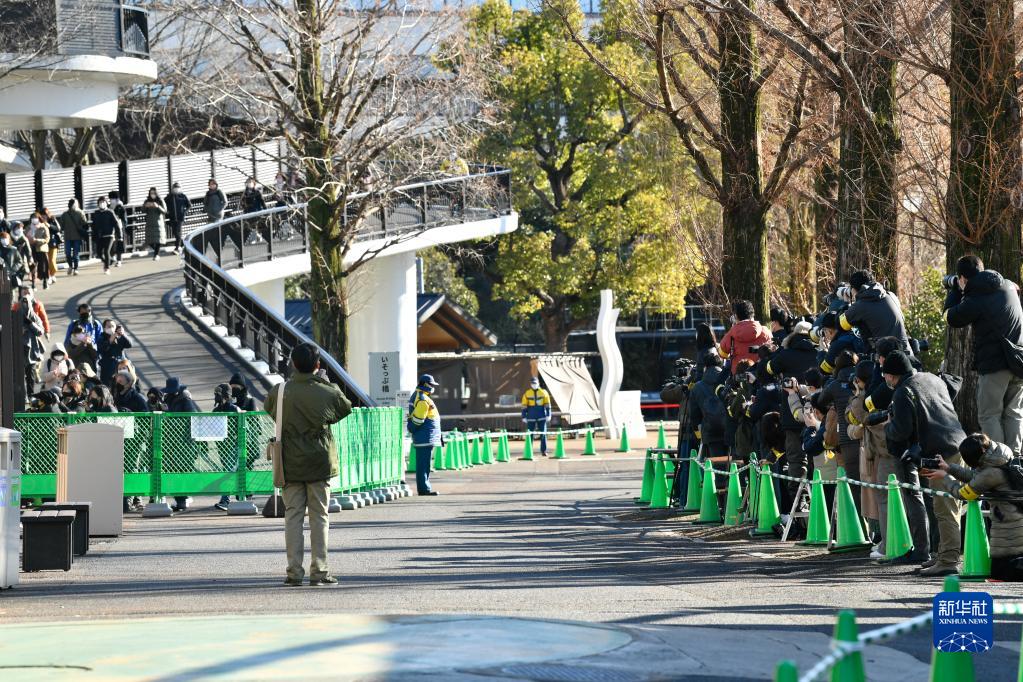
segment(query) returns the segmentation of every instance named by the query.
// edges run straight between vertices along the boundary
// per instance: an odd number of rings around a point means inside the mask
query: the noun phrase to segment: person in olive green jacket
[[[317,374],[320,367],[319,351],[313,344],[299,344],[291,352],[291,361],[295,372],[287,382],[276,386],[268,392],[263,408],[276,421],[277,402],[283,389],[283,403],[281,431],[285,485],[282,491],[285,507],[285,536],[288,564],[285,586],[301,586],[304,574],[303,565],[304,550],[303,519],[308,509],[312,560],[309,573],[311,586],[337,584],[337,580],[329,574],[327,566],[329,479],[339,474],[337,452],[331,431],[331,425],[344,419],[351,411],[351,404],[340,389]]]

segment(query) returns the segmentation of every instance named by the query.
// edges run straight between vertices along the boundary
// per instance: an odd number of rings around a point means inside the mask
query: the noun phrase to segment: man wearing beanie
[[[894,390],[890,409],[890,418],[885,430],[889,451],[893,457],[900,457],[913,446],[918,446],[920,456],[930,458],[940,455],[949,463],[960,464],[958,446],[966,437],[955,410],[946,385],[939,376],[926,372],[916,372],[907,353],[894,350],[885,357],[882,372],[885,383]],[[942,496],[934,496],[933,503],[939,534],[939,544],[934,563],[921,569],[921,576],[936,577],[958,573],[961,551],[960,524],[961,505],[958,500]],[[914,545],[921,534],[915,528]]]

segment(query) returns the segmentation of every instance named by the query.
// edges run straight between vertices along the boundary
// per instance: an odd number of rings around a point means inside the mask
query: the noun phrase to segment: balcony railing
[[[0,2],[0,53],[22,54],[26,66],[31,66],[40,59],[53,55],[87,55],[126,56],[148,58],[150,53],[148,23],[148,12],[141,7],[124,4],[119,0],[28,0]]]

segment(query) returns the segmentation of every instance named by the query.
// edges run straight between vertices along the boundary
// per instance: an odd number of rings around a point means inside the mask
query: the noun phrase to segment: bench
[[[73,556],[73,528],[77,511],[67,510],[46,509],[26,511],[22,512],[21,519],[23,535],[22,569],[25,573],[43,570],[70,570]]]
[[[89,542],[89,516],[92,502],[70,502],[45,502],[37,509],[42,510],[75,511],[76,515],[73,530],[73,550],[74,556],[83,556],[88,552]]]

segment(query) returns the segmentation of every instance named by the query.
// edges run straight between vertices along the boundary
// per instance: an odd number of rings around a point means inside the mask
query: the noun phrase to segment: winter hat
[[[839,325],[839,319],[837,313],[830,311],[823,315],[819,326],[822,328],[838,329]]]
[[[869,360],[865,360],[858,363],[855,370],[855,377],[861,381],[866,385],[869,385],[873,379],[875,367],[875,363]]]
[[[903,376],[912,372],[913,368],[912,364],[908,356],[902,350],[892,352],[886,356],[882,370],[884,374],[888,374],[898,376]]]
[[[169,377],[166,381],[165,387],[160,391],[164,394],[175,394],[186,389],[188,386],[181,385],[178,377]]]
[[[233,385],[244,386],[245,384],[239,372],[232,375],[227,383]]]
[[[800,322],[796,323],[793,329],[792,334],[797,335],[808,335],[812,327],[811,323],[802,319]]]

